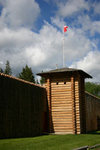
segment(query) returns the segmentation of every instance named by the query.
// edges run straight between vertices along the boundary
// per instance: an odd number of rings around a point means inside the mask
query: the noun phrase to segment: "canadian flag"
[[[66,32],[68,27],[69,26],[64,26],[64,32]]]

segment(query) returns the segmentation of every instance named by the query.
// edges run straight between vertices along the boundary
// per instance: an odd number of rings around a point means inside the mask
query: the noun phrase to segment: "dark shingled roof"
[[[92,76],[91,76],[82,70],[78,69],[70,68],[62,68],[58,69],[52,70],[45,72],[43,72],[36,74],[42,76],[47,75],[61,73],[70,73],[68,72],[72,73],[77,72],[82,75],[85,77],[83,78],[92,78]]]

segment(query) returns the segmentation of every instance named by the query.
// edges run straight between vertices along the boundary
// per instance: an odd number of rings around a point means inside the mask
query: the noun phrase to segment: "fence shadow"
[[[91,134],[100,135],[100,131],[91,131],[87,132],[87,134]]]

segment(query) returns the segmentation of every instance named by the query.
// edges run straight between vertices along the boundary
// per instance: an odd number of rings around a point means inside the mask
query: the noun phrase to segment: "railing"
[[[89,150],[97,148],[100,148],[100,144],[97,144],[93,146],[85,146],[74,149],[72,150]]]
[[[82,146],[84,147],[80,147],[72,150],[88,150],[88,146]]]

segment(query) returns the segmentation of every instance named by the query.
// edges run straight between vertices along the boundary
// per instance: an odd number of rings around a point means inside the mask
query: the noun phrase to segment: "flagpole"
[[[64,34],[67,30],[68,26],[64,26],[63,35],[63,67],[65,67],[65,60],[64,51],[64,47],[65,35]]]
[[[63,67],[65,67],[64,60],[64,41],[65,39],[64,34],[64,30],[63,32]]]

